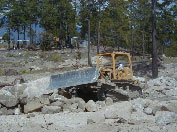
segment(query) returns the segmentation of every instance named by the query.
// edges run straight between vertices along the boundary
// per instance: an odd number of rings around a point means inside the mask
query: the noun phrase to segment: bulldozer
[[[97,63],[95,67],[85,68],[79,70],[67,72],[65,73],[51,76],[50,84],[48,88],[49,89],[55,89],[64,90],[71,93],[71,95],[74,88],[80,96],[78,97],[82,97],[86,99],[84,100],[88,100],[92,97],[97,100],[103,100],[107,97],[112,97],[113,101],[126,100],[136,98],[140,96],[142,92],[140,81],[136,80],[133,79],[133,74],[131,57],[129,53],[121,52],[111,52],[113,53],[108,53],[98,54],[97,57]]]

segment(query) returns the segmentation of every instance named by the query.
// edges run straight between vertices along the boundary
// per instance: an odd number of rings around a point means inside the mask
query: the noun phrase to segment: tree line
[[[152,30],[152,22],[151,1],[143,0],[44,0],[46,1],[38,0],[1,0],[0,6],[1,8],[0,12],[3,13],[3,17],[1,17],[1,22],[0,26],[3,26],[7,28],[8,32],[16,31],[19,40],[20,34],[23,34],[23,39],[26,40],[26,33],[28,32],[30,39],[30,44],[34,44],[36,40],[35,34],[37,29],[32,29],[39,24],[45,31],[45,35],[51,38],[54,37],[59,37],[61,42],[67,44],[71,44],[71,37],[76,36],[86,39],[88,38],[88,17],[90,17],[90,37],[92,42],[99,47],[99,45],[117,47],[117,49],[122,48],[127,48],[133,51],[139,52],[143,54],[152,52],[152,38],[151,34]],[[177,9],[175,0],[166,0],[162,1],[157,1],[156,17],[157,25],[157,35],[158,51],[163,54],[166,48],[170,48],[174,51],[176,46],[177,36],[176,37],[177,27],[177,17],[176,15]],[[80,31],[78,33],[78,27],[80,27]]]

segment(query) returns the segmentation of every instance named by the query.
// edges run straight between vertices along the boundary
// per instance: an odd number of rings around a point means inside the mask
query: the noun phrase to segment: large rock
[[[0,115],[13,115],[15,111],[14,109],[9,109],[9,110],[5,107],[4,107],[0,109]]]
[[[3,90],[7,90],[8,91],[18,98],[23,95],[24,90],[28,87],[27,86],[26,84],[18,84],[14,86],[8,86],[3,88]]]
[[[113,100],[109,97],[108,96],[105,100],[105,104],[108,106],[113,104]]]
[[[10,92],[6,90],[1,89],[0,92],[0,104],[1,104],[7,107],[13,107],[17,105],[18,104],[18,100],[17,97]]]
[[[76,103],[72,103],[74,104],[71,104],[69,108],[71,112],[78,112],[78,104]]]
[[[43,106],[44,104],[41,103],[39,98],[33,98],[32,100],[28,100],[27,104],[24,106],[24,113],[28,113],[37,111],[41,111],[40,110]]]
[[[48,90],[50,82],[50,77],[43,77],[45,78],[41,78],[34,81],[29,82],[26,84],[27,86],[28,87],[25,89],[23,94],[25,94],[23,95],[29,97],[27,98],[39,97],[44,94],[47,94],[51,92],[52,91]]]
[[[155,116],[155,122],[159,125],[166,125],[172,123],[176,123],[177,121],[177,114],[173,112],[163,111],[158,111]]]
[[[177,101],[173,101],[175,102],[171,102],[166,106],[169,111],[177,113]]]
[[[126,101],[124,102],[118,103],[114,103],[114,104],[105,108],[104,113],[105,119],[115,119],[122,118],[126,120],[130,119],[130,117],[132,109],[132,104],[130,102]]]
[[[96,102],[97,108],[97,109],[101,109],[106,106],[105,101],[98,101]]]
[[[57,106],[45,106],[47,105],[43,106],[42,111],[43,114],[52,114],[61,112],[61,107]]]
[[[94,101],[93,100],[89,100],[86,104],[86,110],[89,112],[93,112],[97,111],[97,107]]]
[[[143,99],[139,98],[132,101],[132,110],[136,112],[143,112],[145,108],[147,108],[150,104],[154,103],[152,101],[148,99]]]
[[[78,105],[78,109],[80,109],[84,111],[85,111],[86,104],[84,100],[81,98],[75,97],[77,98],[74,98],[70,99],[71,103],[73,104],[77,103]]]

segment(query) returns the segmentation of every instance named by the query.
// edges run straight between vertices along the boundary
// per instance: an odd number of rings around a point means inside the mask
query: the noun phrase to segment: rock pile
[[[148,88],[144,91],[144,94],[148,94],[146,95],[157,98],[158,97],[163,97],[167,96],[172,97],[177,97],[177,82],[174,78],[161,76],[160,78],[159,76],[159,78],[147,81]]]
[[[89,102],[85,102],[82,98],[76,97],[69,99],[63,96],[58,94],[58,91],[49,91],[44,94],[45,88],[42,88],[43,85],[41,85],[38,90],[37,87],[33,85],[37,85],[39,80],[38,80],[34,82],[34,84],[28,83],[30,84],[18,84],[15,86],[11,86],[5,87],[0,90],[0,115],[4,114],[7,115],[26,113],[24,114],[35,112],[40,112],[44,114],[51,114],[65,111],[72,112],[95,112],[104,107],[112,104],[113,102],[111,98],[108,98],[104,101],[99,101],[95,102],[92,100],[87,101]]]

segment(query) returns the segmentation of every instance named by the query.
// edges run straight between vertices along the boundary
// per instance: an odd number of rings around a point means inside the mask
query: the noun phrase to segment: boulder
[[[139,98],[132,101],[132,110],[136,112],[143,112],[143,110],[149,106],[149,105],[153,103],[152,100]]]
[[[113,104],[113,100],[109,97],[108,96],[105,100],[105,104],[108,106]]]
[[[9,110],[5,107],[4,107],[0,109],[0,115],[13,115],[15,110],[13,109],[9,109]]]
[[[74,103],[72,104],[77,103],[78,105],[78,109],[80,109],[84,111],[85,111],[86,104],[84,100],[81,98],[75,97],[77,98],[72,98],[70,99],[71,103]]]
[[[135,103],[133,103],[132,107],[133,111],[138,112],[142,112],[144,109],[144,107],[141,103],[137,102]]]
[[[24,91],[27,87],[27,85],[25,84],[18,84],[14,86],[7,86],[3,88],[3,90],[7,90],[8,91],[18,98],[21,96],[22,96],[22,95]]]
[[[105,101],[98,101],[96,102],[97,108],[97,109],[101,109],[106,106]]]
[[[43,96],[39,97],[40,103],[46,105],[50,104],[49,98],[48,95],[41,95]]]
[[[163,111],[157,111],[155,117],[155,122],[159,125],[166,125],[172,123],[176,123],[177,121],[177,114],[173,112]]]
[[[0,92],[0,104],[1,104],[7,107],[13,107],[17,105],[18,104],[18,100],[17,97],[10,92],[6,90],[1,89]]]
[[[97,111],[97,107],[94,101],[93,100],[89,100],[86,104],[86,110],[89,112],[93,112]]]
[[[29,113],[37,111],[41,111],[40,110],[44,104],[41,103],[39,98],[33,98],[32,100],[28,100],[26,105],[24,105],[24,113]]]
[[[69,108],[71,112],[79,112],[77,111],[78,107],[78,104],[76,103],[72,104],[71,104]]]
[[[115,119],[122,118],[126,120],[130,119],[131,112],[132,110],[132,106],[130,102],[126,101],[119,103],[115,103],[112,105],[105,108],[104,113],[105,119]]]
[[[177,113],[177,102],[171,102],[166,106],[168,110],[172,112]]]
[[[89,114],[87,121],[90,121],[90,123],[97,123],[104,122],[105,121],[105,117],[103,112],[98,112],[100,111],[96,112],[90,113]]]
[[[61,112],[61,107],[57,106],[45,106],[47,105],[43,106],[42,111],[43,114],[52,114]]]
[[[7,109],[8,108],[4,107],[0,109],[0,115],[9,115],[6,113],[8,113]]]

